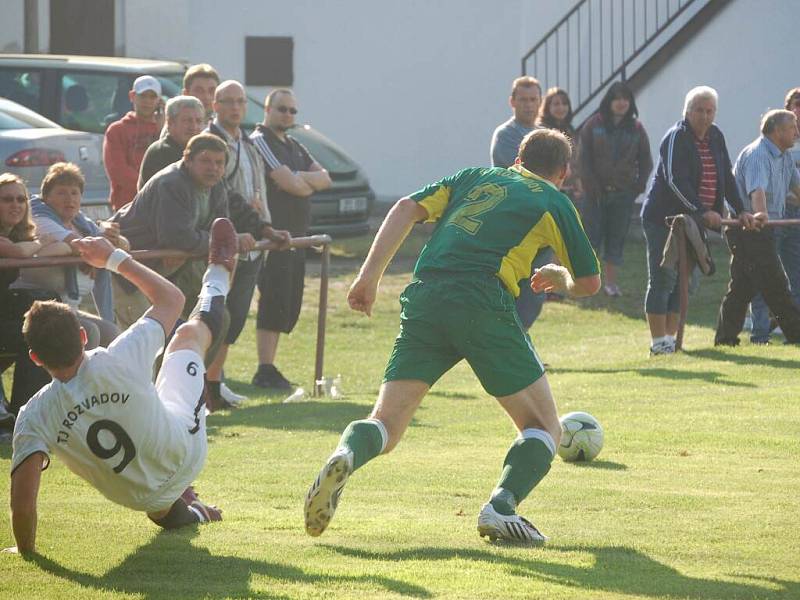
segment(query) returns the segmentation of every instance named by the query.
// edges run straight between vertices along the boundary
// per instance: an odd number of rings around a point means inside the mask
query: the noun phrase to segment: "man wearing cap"
[[[123,118],[111,124],[106,131],[103,148],[103,161],[111,186],[110,203],[115,211],[132,201],[136,193],[140,167],[145,152],[150,145],[158,139],[163,122],[161,86],[158,80],[151,76],[141,76],[134,81],[133,88],[128,94],[133,107]]]

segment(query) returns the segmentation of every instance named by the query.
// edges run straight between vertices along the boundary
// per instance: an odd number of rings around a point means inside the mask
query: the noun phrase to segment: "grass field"
[[[532,334],[562,412],[588,410],[606,427],[606,446],[596,462],[575,466],[556,459],[550,474],[520,508],[552,541],[541,549],[486,544],[476,533],[476,515],[496,481],[505,452],[515,434],[510,423],[463,363],[454,369],[430,392],[398,450],[358,471],[348,485],[334,522],[320,539],[306,537],[302,523],[303,495],[346,424],[369,413],[398,324],[397,296],[409,278],[409,254],[421,244],[419,233],[387,276],[372,320],[346,310],[345,291],[366,243],[358,240],[337,247],[328,318],[326,375],[343,374],[345,398],[281,405],[282,396],[266,396],[248,385],[255,363],[252,321],[226,367],[233,388],[252,397],[246,407],[209,417],[210,454],[196,487],[202,497],[224,508],[224,523],[164,534],[142,516],[111,504],[56,461],[44,475],[39,505],[38,557],[31,560],[0,553],[0,598],[497,598],[800,599],[799,475],[798,348],[779,345],[716,349],[712,345],[714,319],[725,283],[725,249],[714,248],[723,274],[705,280],[691,307],[685,354],[649,359],[648,337],[641,313],[644,267],[644,244],[633,240],[628,244],[623,298],[547,304]],[[308,278],[306,304],[298,331],[281,343],[279,364],[290,378],[311,387],[318,279]],[[6,510],[0,514],[0,546],[14,544]],[[0,469],[9,472],[10,447],[1,446]],[[0,497],[8,498],[8,477],[0,478]]]

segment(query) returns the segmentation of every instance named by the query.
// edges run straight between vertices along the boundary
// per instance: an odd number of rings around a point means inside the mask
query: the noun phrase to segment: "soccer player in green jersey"
[[[557,411],[542,364],[518,318],[514,304],[520,280],[530,277],[534,291],[552,291],[577,297],[593,295],[600,289],[599,264],[571,201],[558,190],[568,172],[570,145],[561,132],[545,129],[530,132],[521,143],[517,163],[511,168],[468,168],[400,200],[388,214],[348,295],[350,308],[370,315],[383,272],[416,221],[439,222],[417,261],[413,280],[401,294],[401,325],[371,417],[348,424],[337,447],[306,494],[305,525],[308,535],[319,536],[331,521],[342,490],[352,472],[380,454],[389,452],[397,445],[421,401],[432,385],[461,359],[466,359],[484,387],[504,408],[519,431],[506,456],[500,480],[478,516],[478,530],[481,536],[533,544],[547,540],[528,520],[516,514],[517,506],[549,471],[561,434]],[[551,246],[563,266],[546,265],[531,276],[530,265],[539,247]]]

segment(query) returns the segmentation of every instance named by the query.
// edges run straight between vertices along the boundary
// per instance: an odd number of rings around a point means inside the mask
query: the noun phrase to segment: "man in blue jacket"
[[[643,229],[647,243],[648,273],[648,286],[645,301],[645,310],[652,339],[650,350],[651,355],[669,354],[675,352],[675,340],[678,324],[679,302],[676,270],[660,265],[669,230],[664,219],[679,214],[689,214],[705,227],[716,230],[720,228],[723,209],[726,202],[738,217],[743,227],[750,229],[755,227],[753,216],[744,211],[732,171],[731,163],[723,134],[714,123],[719,97],[714,88],[699,86],[689,91],[685,99],[684,118],[667,131],[660,144],[659,161],[651,179],[641,213]]]

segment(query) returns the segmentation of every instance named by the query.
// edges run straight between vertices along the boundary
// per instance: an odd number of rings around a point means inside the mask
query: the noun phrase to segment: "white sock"
[[[203,283],[199,297],[214,296],[227,296],[230,288],[230,273],[224,266],[217,264],[209,264],[203,277]]]

